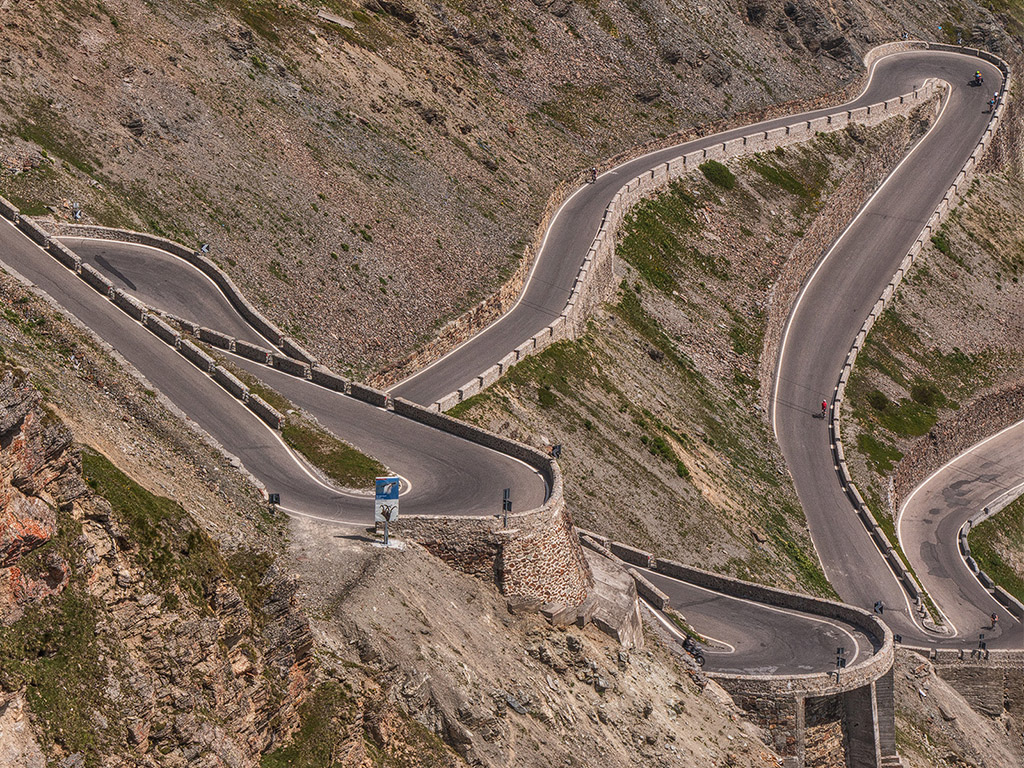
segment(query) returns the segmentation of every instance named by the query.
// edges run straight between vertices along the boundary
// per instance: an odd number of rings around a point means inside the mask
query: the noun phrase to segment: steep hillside
[[[30,212],[67,219],[78,204],[84,220],[165,233],[190,244],[211,243],[211,253],[272,318],[339,370],[363,374],[388,368],[516,272],[548,200],[594,162],[711,121],[771,104],[838,92],[859,73],[859,52],[906,29],[913,35],[956,34],[997,49],[1009,44],[995,16],[972,3],[844,2],[757,0],[667,4],[660,0],[519,0],[506,4],[421,3],[417,0],[311,0],[148,3],[141,0],[6,0],[0,36],[0,153],[4,167],[0,191]]]
[[[0,273],[0,762],[7,768],[132,766],[347,767],[599,765],[722,765],[766,768],[780,762],[723,692],[650,638],[647,649],[626,652],[598,630],[553,629],[537,615],[513,616],[493,585],[454,572],[414,544],[404,552],[383,551],[352,530],[303,519],[290,520],[287,553],[282,518],[269,513],[249,479],[169,411],[161,397],[137,380],[80,330],[8,276]]]
[[[134,755],[138,765],[251,765],[297,723],[298,697],[307,687],[312,639],[307,620],[294,603],[296,584],[279,565],[284,519],[269,513],[251,484],[79,330],[4,274],[0,284],[0,579],[0,747],[3,765],[36,767],[45,759],[77,766],[110,765],[110,757]],[[110,458],[148,484],[148,491],[111,462]]]
[[[621,283],[615,301],[597,316],[581,341],[560,343],[517,367],[486,392],[457,406],[452,413],[534,444],[562,444],[561,462],[576,524],[690,563],[822,594],[830,593],[809,539],[798,500],[769,427],[764,408],[778,334],[804,274],[930,118],[935,105],[925,105],[912,120],[901,119],[869,131],[859,127],[797,146],[722,165],[710,162],[651,201],[640,204],[627,219],[615,261]]]
[[[980,174],[965,202],[955,210],[905,280],[892,306],[884,312],[859,356],[845,402],[844,441],[854,479],[882,526],[892,532],[893,509],[917,483],[962,449],[1019,419],[1024,395],[1024,313],[1024,234],[1019,213],[1024,207],[1021,130],[1024,123],[1024,108],[1015,102],[986,174]]]

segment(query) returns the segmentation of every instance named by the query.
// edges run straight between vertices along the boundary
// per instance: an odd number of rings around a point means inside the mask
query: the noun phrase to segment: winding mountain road
[[[899,592],[889,589],[879,555],[839,489],[823,424],[809,416],[812,405],[830,394],[850,341],[936,202],[985,128],[976,94],[958,84],[980,65],[990,82],[998,82],[999,72],[973,58],[948,53],[908,52],[879,59],[863,93],[843,110],[907,93],[928,77],[941,77],[954,85],[940,120],[815,271],[791,320],[774,400],[777,429],[827,572],[843,598],[863,607],[882,597],[890,607],[900,604]],[[5,222],[0,228],[0,261],[48,294],[110,344],[187,415],[243,462],[291,512],[346,523],[368,525],[371,507],[367,496],[338,491],[322,481],[245,407]],[[549,490],[535,470],[511,458],[238,357],[234,361],[316,416],[327,428],[382,461],[409,481],[402,512],[410,514],[493,514],[499,509],[502,488],[511,486],[518,510],[540,505]],[[504,356],[559,315],[609,200],[623,182],[655,164],[750,131],[746,127],[650,154],[617,167],[577,191],[557,214],[516,309],[437,363],[391,389],[391,394],[430,404]],[[692,624],[720,640],[727,653],[709,652],[709,669],[773,675],[831,668],[837,639],[857,653],[871,653],[873,643],[851,626],[718,595],[658,576]],[[157,308],[253,342],[270,345],[241,319],[212,282],[186,263],[162,251],[127,243],[66,237],[64,242],[121,288]],[[908,615],[897,631],[935,643]],[[791,121],[791,116],[757,125],[764,130]],[[836,112],[839,107],[808,113],[807,118]]]

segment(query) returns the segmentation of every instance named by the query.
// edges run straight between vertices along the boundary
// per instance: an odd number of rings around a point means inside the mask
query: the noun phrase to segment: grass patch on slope
[[[971,553],[981,569],[987,573],[991,578],[1019,600],[1024,601],[1024,571],[1020,568],[1024,558],[1024,517],[1024,497],[1020,497],[999,512],[972,529],[969,535]],[[1017,553],[1017,564],[1010,559],[1010,553]]]
[[[50,752],[54,745],[60,745],[66,753],[81,753],[87,767],[97,766],[112,733],[120,730],[120,713],[114,703],[107,700],[104,683],[110,670],[97,636],[98,630],[98,611],[93,599],[77,584],[70,584],[59,596],[38,604],[29,605],[20,619],[8,627],[0,629],[0,686],[6,691],[24,690],[29,707],[37,716],[33,718],[41,733],[44,751]],[[101,728],[97,721],[98,712],[107,719],[107,728]]]
[[[365,489],[372,487],[375,477],[386,475],[387,469],[381,462],[365,454],[334,435],[302,412],[289,400],[251,373],[220,358],[220,362],[251,390],[285,417],[281,432],[284,441],[333,480],[346,488]]]
[[[152,583],[146,586],[164,597],[164,605],[172,609],[177,606],[180,592],[201,610],[208,610],[206,590],[217,579],[226,575],[226,565],[213,541],[196,524],[180,504],[170,499],[152,494],[118,469],[106,457],[85,448],[82,452],[83,476],[88,486],[110,503],[115,520],[130,533],[131,556],[136,565],[146,572]]]
[[[286,442],[332,479],[347,488],[371,488],[376,477],[384,475],[387,471],[383,464],[339,439],[315,422],[296,412],[288,415],[282,428],[282,435]]]
[[[627,214],[623,227],[624,236],[615,253],[624,259],[658,290],[669,293],[679,288],[678,277],[690,269],[695,269],[710,275],[723,277],[728,273],[717,260],[704,254],[688,238],[700,232],[701,225],[696,216],[700,201],[697,195],[689,191],[681,181],[675,181],[664,192],[639,203]]]

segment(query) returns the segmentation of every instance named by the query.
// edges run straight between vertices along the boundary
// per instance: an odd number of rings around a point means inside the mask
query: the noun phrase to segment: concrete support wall
[[[842,694],[842,702],[845,713],[845,727],[847,762],[848,768],[877,768],[880,762],[880,749],[876,738],[877,720],[877,707],[873,683]]]

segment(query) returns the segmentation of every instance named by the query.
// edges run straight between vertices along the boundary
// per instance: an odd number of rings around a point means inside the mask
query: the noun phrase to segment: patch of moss
[[[132,562],[154,583],[147,585],[155,593],[166,593],[179,588],[201,612],[209,610],[207,597],[212,584],[226,575],[226,567],[215,544],[178,503],[170,499],[152,494],[118,469],[106,457],[85,448],[82,452],[83,477],[90,488],[110,503],[114,520],[123,531]]]

